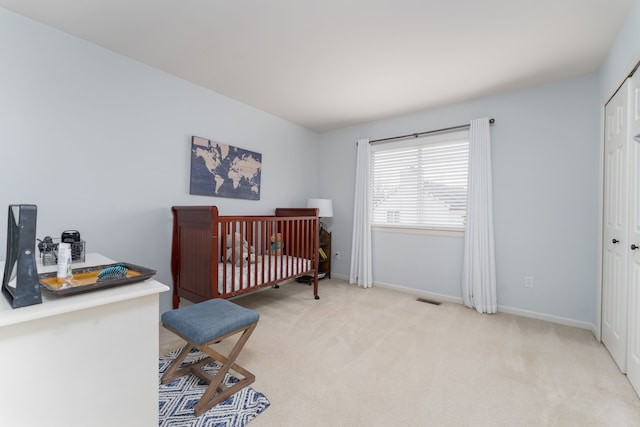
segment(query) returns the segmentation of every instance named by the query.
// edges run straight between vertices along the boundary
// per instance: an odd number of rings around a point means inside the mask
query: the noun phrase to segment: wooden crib
[[[172,210],[174,219],[171,264],[173,283],[173,307],[178,308],[181,296],[194,303],[214,298],[227,298],[249,292],[302,276],[313,276],[313,296],[318,300],[318,240],[319,224],[317,208],[277,208],[274,216],[219,216],[217,206],[173,206]]]

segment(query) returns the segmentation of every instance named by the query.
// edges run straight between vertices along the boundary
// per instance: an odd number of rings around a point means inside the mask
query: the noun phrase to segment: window
[[[372,145],[371,182],[372,226],[405,227],[429,229],[463,231],[465,226],[467,203],[467,184],[469,143],[468,130],[438,134],[409,140]]]

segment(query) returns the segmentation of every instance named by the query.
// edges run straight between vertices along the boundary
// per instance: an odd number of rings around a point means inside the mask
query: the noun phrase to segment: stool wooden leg
[[[257,325],[257,322],[244,329],[244,330],[227,357],[210,348],[208,343],[197,348],[213,359],[221,363],[219,370],[214,377],[210,379],[209,386],[201,398],[195,406],[194,411],[196,417],[200,415],[223,401],[236,392],[249,385],[255,381],[255,376],[245,369],[236,364],[235,360],[244,346]],[[227,386],[222,383],[225,375],[232,369],[245,377],[231,386]]]
[[[195,346],[195,345],[191,343],[187,343],[182,349],[176,358],[169,366],[162,376],[161,379],[161,383],[164,384],[171,382],[175,379],[187,374],[191,371],[189,366],[181,369],[178,369],[189,353]]]

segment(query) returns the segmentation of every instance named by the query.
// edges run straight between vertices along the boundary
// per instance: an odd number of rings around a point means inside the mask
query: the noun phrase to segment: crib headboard
[[[217,238],[213,232],[213,224],[217,223],[218,211],[217,206],[174,206],[172,209],[174,218],[171,267],[174,286],[179,282],[181,296],[195,302],[213,297],[210,284],[212,272],[209,267],[213,264],[217,265],[216,256]],[[177,293],[174,288],[174,301],[177,297]]]

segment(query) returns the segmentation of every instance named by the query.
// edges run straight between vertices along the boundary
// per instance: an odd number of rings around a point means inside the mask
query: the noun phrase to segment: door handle
[[[633,250],[636,250],[640,248],[640,247],[634,244],[633,244],[629,247]]]
[[[619,243],[619,240],[618,240],[614,238],[612,241],[613,244],[615,244]]]

